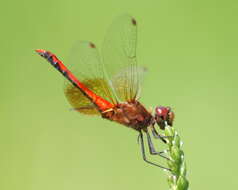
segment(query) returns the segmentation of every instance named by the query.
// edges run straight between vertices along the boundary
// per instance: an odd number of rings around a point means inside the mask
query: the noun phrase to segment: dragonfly
[[[139,102],[142,79],[145,68],[137,65],[136,49],[137,43],[137,22],[131,15],[124,15],[119,17],[113,22],[109,28],[102,45],[101,57],[94,43],[87,41],[78,41],[73,47],[69,59],[69,64],[67,68],[61,60],[57,58],[54,53],[41,49],[34,50],[45,59],[66,78],[64,92],[68,101],[74,110],[87,115],[98,115],[105,119],[116,122],[139,132],[138,141],[140,144],[143,160],[148,163],[166,170],[171,170],[161,165],[148,160],[145,149],[144,135],[146,134],[147,143],[151,155],[158,155],[164,158],[169,159],[164,155],[164,151],[156,151],[155,147],[152,140],[151,133],[155,139],[159,139],[166,143],[165,137],[157,131],[164,130],[166,126],[172,126],[175,115],[171,108],[166,106],[158,106],[155,108],[154,115],[149,111]]]

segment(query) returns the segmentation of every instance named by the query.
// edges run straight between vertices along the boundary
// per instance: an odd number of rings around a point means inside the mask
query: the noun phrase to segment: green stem
[[[168,155],[170,159],[167,163],[168,163],[168,167],[171,169],[171,173],[169,173],[168,180],[169,185],[171,190],[187,190],[189,186],[189,183],[186,177],[186,166],[184,157],[184,153],[181,149],[182,144],[183,144],[178,134],[173,127],[171,127],[167,126],[165,129],[165,136],[169,136],[168,140],[167,138],[167,143],[169,147],[168,151]]]

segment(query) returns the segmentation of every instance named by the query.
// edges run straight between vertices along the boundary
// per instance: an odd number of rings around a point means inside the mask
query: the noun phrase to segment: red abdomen
[[[51,52],[40,49],[36,50],[36,52],[43,57],[53,66],[66,78],[76,87],[87,97],[94,103],[100,112],[101,112],[105,111],[114,107],[114,105],[101,97],[97,95],[92,91],[85,86],[84,84],[79,81],[67,67],[53,54]]]

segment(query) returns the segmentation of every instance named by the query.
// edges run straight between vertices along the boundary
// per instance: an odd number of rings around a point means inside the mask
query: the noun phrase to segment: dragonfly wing
[[[65,82],[65,85],[64,92],[68,101],[75,111],[77,111],[84,114],[95,115],[100,115],[100,113],[97,108],[81,91],[69,82]],[[83,84],[93,91],[95,93],[100,95],[103,93],[98,85],[106,81],[99,81],[102,79],[88,79],[83,81]]]
[[[102,51],[103,61],[105,68],[107,72],[107,76],[110,80],[112,84],[113,89],[117,97],[122,101],[129,101],[138,98],[138,94],[140,86],[140,83],[136,58],[137,29],[137,24],[134,18],[128,15],[123,15],[114,21],[109,29],[104,41]]]
[[[121,99],[126,101],[126,95],[130,92],[126,91],[126,89],[130,89],[131,88],[130,84],[132,83],[128,83],[128,79],[125,74],[126,73],[131,71],[122,70],[124,71],[120,72],[113,76],[112,81],[113,85],[114,85],[116,90],[115,90],[117,94],[120,98]],[[135,95],[131,97],[137,96],[135,97],[138,98],[140,97],[140,90],[141,92],[140,84],[141,84],[144,77],[144,75],[147,71],[148,70],[144,67],[137,67],[137,72],[135,73],[131,73],[132,77],[138,77],[138,84],[133,84],[135,89],[135,86],[137,89],[133,90],[135,91],[130,91],[136,93],[135,94]],[[132,76],[135,75],[136,73],[136,76]]]
[[[69,57],[69,68],[75,75],[83,84],[97,95],[109,101],[114,102],[111,90],[104,76],[103,70],[99,55],[95,45],[90,42],[81,41],[74,44]],[[71,105],[75,110],[85,114],[100,114],[93,102],[92,102],[77,88],[67,81],[64,81],[64,91],[67,99]]]

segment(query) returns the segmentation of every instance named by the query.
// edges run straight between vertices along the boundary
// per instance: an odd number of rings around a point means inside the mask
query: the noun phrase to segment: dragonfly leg
[[[165,143],[167,143],[165,139],[168,138],[173,137],[171,136],[164,136],[159,134],[154,127],[153,125],[152,130],[153,137],[156,139],[159,139],[163,141]]]
[[[148,163],[155,166],[160,168],[171,172],[171,170],[170,169],[165,167],[152,162],[147,160],[145,150],[143,136],[142,132],[140,132],[139,137],[139,138],[141,145],[141,149],[143,160]]]
[[[147,130],[146,135],[147,135],[147,139],[149,150],[151,155],[157,155],[161,156],[161,157],[166,159],[169,160],[171,160],[169,158],[163,155],[163,153],[167,152],[166,151],[162,151],[158,152],[156,151],[153,143],[150,136],[149,132]]]

